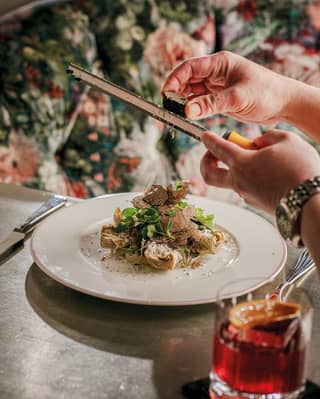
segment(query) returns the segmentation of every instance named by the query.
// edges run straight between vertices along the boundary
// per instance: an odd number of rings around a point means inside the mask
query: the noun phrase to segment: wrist
[[[301,234],[303,241],[305,241],[305,237],[309,234],[306,233],[310,230],[310,220],[320,220],[320,192],[316,195],[312,196],[309,201],[307,201],[301,212],[300,224],[300,228]],[[320,223],[314,223],[318,226],[320,226]]]
[[[307,96],[308,86],[297,80],[290,78],[286,77],[284,82],[284,89],[288,90],[284,98],[284,102],[280,117],[282,121],[290,122],[294,119],[296,119],[296,115],[297,109],[301,105],[302,101],[307,101]]]
[[[276,216],[277,226],[281,235],[282,235],[284,239],[291,241],[294,246],[299,247],[303,246],[302,235],[302,220],[304,208],[313,197],[320,193],[320,176],[317,176],[311,179],[307,179],[297,186],[290,190],[289,194],[281,199],[276,211]]]
[[[320,195],[315,195],[306,203],[303,209],[301,217],[301,234],[304,244],[315,263],[319,268],[320,264],[320,249],[319,245],[320,227]]]
[[[284,96],[284,103],[282,108],[280,111],[280,120],[296,126],[307,133],[318,141],[319,139],[317,132],[319,131],[319,113],[320,93],[320,89],[287,77],[285,82],[284,82],[287,92]]]

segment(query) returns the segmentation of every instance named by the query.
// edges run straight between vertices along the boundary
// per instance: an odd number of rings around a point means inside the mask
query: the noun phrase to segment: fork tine
[[[289,273],[284,283],[281,284],[277,287],[276,292],[280,300],[284,300],[283,295],[285,288],[295,283],[303,276],[308,272],[312,270],[316,266],[306,249],[304,249],[300,254],[295,264]]]
[[[310,256],[306,248],[301,252],[301,259],[304,260],[310,258]]]
[[[308,249],[304,249],[304,250],[300,252],[299,256],[295,264],[289,272],[285,281],[278,285],[275,290],[271,297],[279,298],[279,300],[283,301],[283,294],[286,288],[298,280],[308,272],[312,270],[316,266],[312,259],[307,250]]]
[[[300,254],[297,261],[295,265],[291,270],[287,278],[287,282],[291,282],[296,279],[296,277],[303,274],[313,266],[314,266],[314,263],[307,250],[305,248]]]

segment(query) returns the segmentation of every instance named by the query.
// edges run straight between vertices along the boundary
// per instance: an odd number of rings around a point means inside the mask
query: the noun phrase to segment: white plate
[[[239,284],[233,284],[230,295],[244,293],[269,281],[279,273],[286,260],[286,247],[278,232],[269,222],[257,215],[239,207],[194,196],[188,196],[188,202],[204,209],[206,213],[215,213],[215,226],[221,228],[226,232],[227,241],[216,255],[207,256],[200,267],[195,269],[187,269],[179,268],[172,271],[160,271],[146,266],[141,269],[122,260],[118,260],[106,255],[106,250],[102,250],[99,245],[100,228],[103,224],[112,222],[113,211],[117,207],[123,208],[132,206],[130,200],[138,193],[125,193],[91,199],[61,210],[48,218],[36,229],[31,240],[31,250],[34,261],[48,275],[64,285],[87,294],[116,301],[152,305],[188,305],[215,302],[219,288],[232,281],[239,280]],[[245,281],[246,277],[251,278],[259,276],[258,280]]]

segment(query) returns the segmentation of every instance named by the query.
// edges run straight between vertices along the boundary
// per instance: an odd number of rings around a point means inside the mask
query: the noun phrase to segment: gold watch
[[[300,232],[300,218],[303,205],[314,195],[320,192],[320,176],[317,176],[306,180],[291,190],[287,196],[281,199],[279,204],[276,209],[276,220],[278,229],[283,238],[287,240],[290,240],[295,247],[304,247]]]

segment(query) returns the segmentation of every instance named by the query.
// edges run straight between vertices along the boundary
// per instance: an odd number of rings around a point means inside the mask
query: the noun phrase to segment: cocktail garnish
[[[299,304],[282,302],[275,300],[269,300],[265,299],[263,300],[259,300],[244,302],[232,307],[229,313],[229,320],[236,328],[253,327],[259,325],[264,325],[273,322],[296,318],[301,314],[301,308]]]

